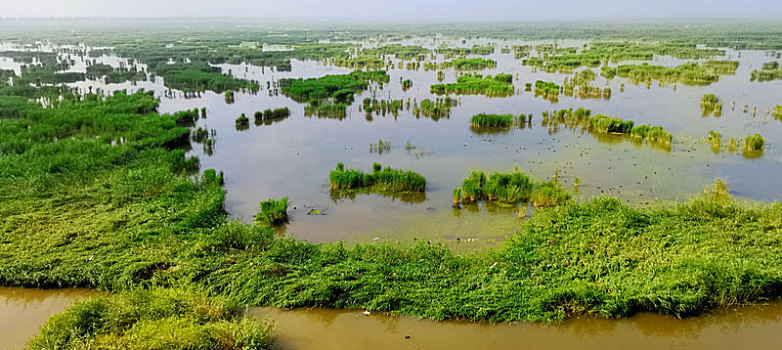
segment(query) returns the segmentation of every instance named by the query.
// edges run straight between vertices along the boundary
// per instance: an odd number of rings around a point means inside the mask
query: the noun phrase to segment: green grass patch
[[[273,325],[242,318],[239,305],[224,298],[209,297],[201,293],[167,289],[149,290],[139,290],[120,294],[98,296],[70,307],[63,313],[51,316],[38,335],[29,344],[30,350],[69,349],[212,349],[221,350],[244,349],[271,349]]]

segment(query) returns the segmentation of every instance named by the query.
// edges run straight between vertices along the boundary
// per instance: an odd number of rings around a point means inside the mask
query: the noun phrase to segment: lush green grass
[[[50,317],[37,336],[29,344],[30,350],[73,349],[184,349],[208,349],[225,350],[242,349],[247,350],[272,348],[272,325],[242,318],[239,305],[224,298],[211,298],[201,293],[167,289],[150,290],[139,290],[120,294],[99,296],[71,307],[64,312]]]
[[[653,80],[657,80],[662,84],[669,84],[678,82],[688,85],[700,86],[703,85],[709,85],[718,81],[720,75],[729,75],[734,74],[738,66],[738,61],[707,61],[699,64],[694,62],[685,63],[675,67],[670,67],[651,65],[645,63],[640,65],[621,65],[616,68],[615,74],[619,76],[629,78],[634,84],[643,83],[649,83]]]
[[[712,115],[716,117],[721,116],[722,110],[722,104],[718,98],[713,94],[705,94],[701,99],[700,104],[702,112],[702,116],[707,116]]]
[[[229,90],[239,90],[246,89],[250,91],[256,91],[260,88],[257,82],[234,78],[228,75],[222,74],[220,68],[211,66],[207,63],[180,63],[176,64],[160,63],[153,69],[155,73],[163,77],[165,85],[168,87],[185,91],[202,91],[211,90],[219,93]]]
[[[509,173],[502,173],[496,172],[487,176],[484,171],[472,171],[469,177],[464,179],[461,188],[454,189],[454,195],[461,194],[461,200],[466,203],[486,200],[509,204],[514,204],[526,202],[530,202],[536,207],[545,207],[561,205],[569,201],[572,197],[555,179],[550,182],[537,181],[517,169]],[[454,198],[454,204],[458,204],[458,199]]]
[[[695,44],[681,43],[646,43],[639,41],[601,41],[590,43],[589,47],[577,52],[574,47],[562,48],[552,45],[545,47],[541,46],[535,47],[541,57],[531,57],[523,61],[524,64],[540,68],[548,72],[570,72],[577,68],[585,66],[590,67],[598,67],[610,62],[637,60],[651,61],[655,55],[668,55],[684,59],[691,59],[708,58],[725,54],[721,50],[709,48],[697,48]]]
[[[451,68],[458,70],[480,70],[490,68],[496,68],[497,64],[495,60],[480,58],[462,58],[440,63],[432,62],[428,62],[424,64],[424,70],[439,70]]]
[[[512,94],[514,90],[512,83],[512,76],[508,74],[498,74],[494,77],[490,76],[483,76],[479,74],[466,74],[458,77],[456,83],[442,84],[435,84],[430,86],[430,91],[435,94],[474,94],[490,96],[508,96]]]
[[[127,81],[142,81],[147,80],[147,76],[145,72],[130,68],[115,68],[106,64],[99,63],[86,66],[86,78],[91,79],[99,79],[108,84],[115,83],[119,83]]]
[[[413,113],[417,116],[421,114],[434,120],[438,120],[441,118],[449,118],[451,108],[457,104],[457,100],[451,98],[447,96],[444,98],[438,98],[433,101],[429,99],[425,99],[421,101],[420,105],[414,105],[413,109]]]
[[[762,82],[774,80],[782,79],[782,68],[778,61],[772,61],[770,62],[764,63],[761,70],[753,70],[751,73],[750,80]]]
[[[264,225],[272,226],[282,224],[288,221],[287,209],[288,207],[288,197],[284,197],[278,200],[272,199],[261,201],[259,213],[255,215],[255,222]]]
[[[672,141],[672,134],[668,132],[660,126],[651,126],[647,124],[636,125],[633,121],[599,114],[592,116],[590,110],[582,108],[574,109],[569,109],[555,110],[551,112],[543,111],[543,125],[548,126],[559,124],[564,124],[570,127],[575,128],[579,127],[597,133],[605,133],[622,134],[639,139],[657,143],[668,147]]]
[[[292,98],[297,101],[304,101],[315,99],[333,98],[336,102],[340,102],[344,103],[353,101],[353,95],[367,88],[369,81],[388,82],[389,78],[385,71],[379,70],[370,72],[356,71],[348,74],[336,75],[327,75],[319,78],[301,79],[281,79],[280,83],[283,92]]]
[[[388,167],[384,168],[378,163],[374,163],[372,173],[365,173],[359,170],[353,169],[346,169],[343,163],[338,163],[336,170],[332,170],[329,175],[331,186],[333,190],[346,190],[357,189],[365,187],[371,187],[380,192],[425,192],[426,180],[423,176],[411,171],[405,171]]]
[[[491,127],[511,127],[518,118],[511,114],[488,114],[480,113],[475,115],[471,119],[471,126],[476,128]]]

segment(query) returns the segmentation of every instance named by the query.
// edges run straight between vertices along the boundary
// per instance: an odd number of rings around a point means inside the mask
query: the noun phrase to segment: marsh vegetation
[[[126,344],[130,348],[159,348],[165,332],[202,344],[252,344],[268,348],[270,327],[240,319],[234,303],[288,307],[356,308],[439,319],[556,321],[583,314],[612,318],[650,311],[679,317],[697,315],[714,308],[779,298],[781,205],[731,198],[726,177],[736,194],[762,200],[778,200],[779,191],[767,185],[777,171],[779,127],[780,107],[759,92],[776,88],[777,80],[756,84],[722,75],[747,74],[764,55],[732,48],[782,49],[782,40],[757,28],[729,35],[721,28],[663,38],[656,29],[605,32],[628,40],[554,44],[549,35],[585,35],[583,28],[532,30],[527,37],[545,39],[533,45],[511,36],[514,30],[486,28],[482,38],[437,37],[383,36],[381,31],[280,30],[260,32],[253,28],[215,30],[205,25],[201,31],[84,35],[76,32],[47,41],[112,47],[91,53],[82,46],[64,47],[35,44],[0,54],[11,69],[0,71],[0,264],[1,285],[96,288],[115,293],[78,306],[52,320],[33,344]],[[380,157],[402,169],[374,165],[370,171],[346,168],[338,159],[369,165]],[[710,90],[745,107],[745,114],[727,107]],[[645,89],[631,85],[656,81],[678,89]],[[465,239],[465,232],[497,245],[492,249]],[[664,145],[666,154],[638,146],[642,143]],[[15,46],[34,36],[11,32]],[[523,161],[525,171],[495,172]],[[448,238],[443,227],[453,228],[463,240]],[[536,94],[558,105],[548,112]],[[507,133],[475,133],[484,128],[501,128]],[[326,207],[312,216],[312,202]],[[464,71],[491,69],[491,76]],[[696,118],[703,111],[723,118]],[[260,127],[246,133],[251,118]]]

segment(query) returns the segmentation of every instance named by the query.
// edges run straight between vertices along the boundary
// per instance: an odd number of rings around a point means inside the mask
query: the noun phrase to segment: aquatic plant
[[[483,171],[472,171],[469,177],[463,180],[461,190],[463,200],[471,202],[482,200],[496,201],[514,204],[520,202],[528,201],[532,188],[532,179],[518,170],[511,173],[494,173],[487,177]]]
[[[173,116],[176,121],[178,125],[188,125],[193,123],[197,120],[199,115],[197,108],[192,110],[187,110],[175,112]]]
[[[601,73],[606,71],[606,63],[635,60],[651,61],[655,55],[668,55],[685,59],[693,59],[708,58],[725,54],[722,50],[707,48],[698,48],[696,44],[682,43],[653,43],[610,41],[598,41],[589,44],[586,48],[579,50],[573,47],[560,47],[555,44],[545,44],[535,46],[540,57],[530,57],[523,60],[523,64],[539,68],[551,73],[556,72],[568,73],[580,67],[586,66],[596,68],[602,66]]]
[[[569,201],[572,197],[570,193],[564,189],[563,185],[554,180],[553,180],[551,181],[543,182],[535,185],[534,190],[530,198],[530,202],[537,208],[542,207],[552,207],[561,205]]]
[[[260,202],[260,210],[256,215],[254,219],[256,223],[263,225],[274,226],[286,223],[288,220],[287,210],[288,206],[288,197],[284,197],[278,200],[274,199],[269,199]]]
[[[433,101],[429,99],[425,99],[421,101],[420,105],[413,105],[413,114],[417,116],[422,114],[436,121],[442,118],[448,118],[450,115],[450,110],[457,102],[456,100],[449,97],[438,98]]]
[[[713,198],[717,200],[730,200],[730,191],[729,187],[725,181],[719,178],[715,178],[713,186],[706,186],[704,190],[704,194]]]
[[[650,65],[645,63],[640,65],[621,65],[617,67],[616,74],[621,77],[626,77],[636,84],[643,83],[649,84],[653,80],[657,80],[662,84],[670,84],[678,82],[688,85],[709,85],[718,81],[720,75],[734,74],[738,66],[738,61],[707,61],[699,64],[694,62],[687,63],[674,67],[670,67]]]
[[[616,117],[612,117],[600,114],[591,117],[591,110],[582,108],[575,109],[569,109],[555,110],[551,112],[545,111],[542,114],[542,126],[550,126],[558,124],[564,124],[570,127],[586,129],[595,133],[605,133],[624,134],[639,139],[658,143],[669,146],[672,141],[672,134],[663,129],[661,126],[652,126],[647,124],[639,125],[634,125],[634,121],[624,120]]]
[[[424,64],[424,70],[439,70],[452,68],[458,70],[480,70],[490,68],[496,68],[497,64],[495,60],[480,58],[462,58],[440,63],[432,62],[428,62]]]
[[[758,132],[753,135],[747,135],[744,142],[744,149],[747,151],[763,151],[765,144],[765,139]]]
[[[342,103],[347,103],[352,101],[354,93],[362,91],[368,87],[370,81],[375,81],[380,83],[389,81],[389,77],[384,70],[378,70],[369,72],[357,71],[348,74],[334,75],[327,75],[319,78],[301,79],[281,79],[279,82],[282,91],[296,101],[303,102],[314,99],[319,99],[332,98],[336,101]]]
[[[757,81],[762,82],[782,79],[782,66],[776,61],[772,61],[763,64],[761,70],[752,70],[750,77],[750,81]]]
[[[721,145],[721,135],[720,133],[713,130],[710,130],[708,136],[708,141],[710,142],[712,149],[715,153],[718,153]]]
[[[376,144],[372,143],[370,145],[370,153],[376,153],[381,154],[390,152],[391,146],[390,142],[388,141],[383,141],[381,138]],[[379,163],[374,163],[377,164],[379,167]]]
[[[623,120],[619,118],[607,116],[602,114],[597,114],[589,119],[589,124],[592,129],[598,132],[605,133],[631,133],[633,127],[634,121]]]
[[[348,190],[370,187],[374,190],[381,192],[425,192],[426,180],[423,176],[411,171],[405,171],[388,167],[381,169],[380,163],[375,163],[372,173],[367,174],[355,169],[345,169],[344,163],[338,163],[336,169],[330,172],[329,177],[332,189],[337,190],[343,189]]]
[[[722,104],[717,97],[713,94],[705,94],[701,99],[700,104],[702,112],[702,116],[707,116],[712,115],[716,117],[721,116],[722,110]]]
[[[511,96],[514,90],[512,83],[512,76],[509,74],[498,74],[494,77],[490,76],[484,76],[477,74],[465,74],[458,77],[456,83],[442,84],[435,84],[430,86],[430,92],[436,94],[474,94],[485,95],[490,97],[499,96]]]
[[[775,105],[773,109],[773,110],[772,114],[775,119],[780,120],[782,121],[782,105]]]
[[[347,104],[345,103],[334,102],[326,99],[313,99],[308,101],[307,105],[305,107],[304,112],[305,116],[316,116],[320,118],[344,119],[347,115]]]
[[[237,127],[242,127],[249,126],[249,120],[243,112],[235,121],[236,128]]]
[[[518,118],[511,114],[488,114],[480,113],[475,115],[471,119],[471,126],[476,128],[493,127],[511,127]]]
[[[553,82],[549,82],[538,80],[534,83],[535,89],[535,96],[542,96],[546,99],[554,102],[558,100],[558,96],[560,93],[560,86]]]
[[[31,340],[29,346],[30,350],[69,349],[107,349],[111,348],[132,350],[153,349],[205,349],[228,350],[237,349],[258,350],[271,348],[273,337],[273,324],[266,322],[260,322],[242,316],[242,307],[226,298],[210,297],[205,293],[168,289],[138,290],[112,295],[101,295],[71,306],[64,312],[50,317],[37,336]],[[175,269],[174,265],[160,268]]]

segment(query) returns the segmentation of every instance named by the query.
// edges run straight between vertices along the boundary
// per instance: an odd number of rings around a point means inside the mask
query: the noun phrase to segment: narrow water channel
[[[609,320],[584,317],[552,325],[532,323],[506,324],[495,324],[452,321],[440,322],[401,316],[388,316],[377,313],[365,315],[362,310],[307,309],[283,310],[272,308],[250,308],[248,314],[252,317],[273,320],[276,324],[276,349],[284,350],[293,349],[447,349],[451,350],[547,348],[566,349],[761,349],[782,349],[782,303],[764,304],[717,311],[705,316],[680,320],[655,314],[640,314],[627,319]],[[15,288],[0,288],[0,349],[7,350],[23,349],[26,342],[36,334],[49,316],[61,312],[74,303],[95,294],[91,291],[74,289],[46,290]]]

